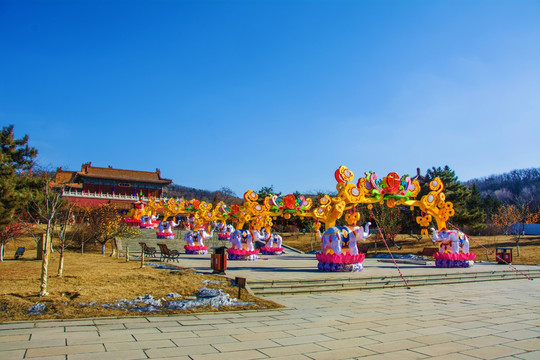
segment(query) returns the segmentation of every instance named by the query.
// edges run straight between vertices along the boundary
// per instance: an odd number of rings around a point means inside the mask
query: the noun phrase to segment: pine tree
[[[0,134],[0,226],[4,226],[13,222],[13,216],[16,211],[24,210],[30,195],[30,191],[37,186],[37,181],[25,175],[33,168],[34,160],[37,154],[37,150],[28,146],[28,136],[26,135],[21,139],[14,139],[13,129],[13,125],[3,128]]]
[[[476,231],[480,230],[485,221],[485,213],[480,205],[481,199],[477,188],[475,195],[471,198],[472,194],[472,190],[461,183],[453,170],[447,165],[443,168],[440,167],[429,169],[426,175],[427,183],[423,186],[423,190],[420,196],[427,193],[428,183],[438,176],[444,184],[444,189],[443,191],[446,196],[446,201],[452,202],[455,211],[455,215],[449,219],[449,222],[461,228],[466,226]]]
[[[23,213],[32,190],[38,186],[39,182],[27,176],[25,172],[30,171],[34,163],[33,160],[37,154],[37,151],[27,145],[28,140],[28,136],[25,136],[21,139],[14,139],[13,128],[13,124],[7,127],[4,127],[0,133],[0,241],[1,247],[0,252],[2,252],[7,241],[13,238],[12,229],[20,227],[20,219],[16,219],[14,215],[16,212]]]

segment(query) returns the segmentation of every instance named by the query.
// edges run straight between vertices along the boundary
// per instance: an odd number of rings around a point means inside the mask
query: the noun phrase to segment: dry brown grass
[[[490,253],[486,257],[486,251],[482,246],[486,247],[494,254],[496,247],[513,247],[513,264],[540,264],[540,236],[526,236],[520,240],[520,256],[518,256],[513,236],[504,236],[474,236],[470,237],[470,252],[476,253],[479,260],[495,261],[494,255]],[[416,254],[422,251],[424,247],[432,247],[434,246],[430,238],[425,237],[419,241],[411,236],[405,235],[398,235],[396,242],[401,248],[399,251],[392,243],[388,244],[392,253],[403,254]],[[314,250],[320,250],[320,241],[312,234],[283,234],[283,243],[287,245],[305,252],[312,250],[312,244]],[[369,245],[368,256],[375,254],[375,243],[374,234],[365,242],[359,243],[359,245]],[[378,253],[388,253],[382,240],[377,240],[377,247]]]
[[[58,252],[53,253],[49,268],[48,290],[50,295],[46,297],[38,297],[42,262],[35,260],[35,243],[29,239],[27,241],[21,240],[7,247],[5,261],[0,263],[0,321],[13,320],[27,320],[57,318],[75,318],[140,315],[124,310],[112,310],[97,306],[82,306],[77,304],[96,301],[100,304],[111,303],[117,300],[126,299],[131,300],[150,293],[156,300],[170,293],[177,293],[183,296],[194,296],[201,287],[220,288],[234,299],[238,294],[238,288],[231,285],[229,280],[222,276],[197,274],[191,270],[187,269],[177,272],[147,266],[141,269],[138,261],[125,262],[125,258],[118,259],[94,253],[81,254],[76,252],[66,252],[64,274],[62,278],[56,277],[58,262]],[[276,308],[282,306],[276,303],[258,298],[249,294],[244,290],[240,300],[244,302],[252,302],[252,306],[233,307],[234,310],[247,309]],[[38,302],[46,304],[48,311],[42,315],[27,315],[28,308]],[[26,246],[31,248],[22,259],[13,260],[13,255],[17,246]],[[180,311],[170,311],[161,313],[177,313],[211,311],[219,311],[219,309],[207,307]],[[202,285],[201,280],[221,281],[221,284]]]

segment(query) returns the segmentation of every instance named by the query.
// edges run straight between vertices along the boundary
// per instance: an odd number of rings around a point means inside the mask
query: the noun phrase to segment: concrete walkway
[[[0,359],[138,359],[235,359],[375,359],[540,359],[540,280],[520,280],[419,287],[407,290],[403,288],[313,295],[275,296],[271,299],[288,306],[286,310],[126,318],[8,323],[0,324]]]

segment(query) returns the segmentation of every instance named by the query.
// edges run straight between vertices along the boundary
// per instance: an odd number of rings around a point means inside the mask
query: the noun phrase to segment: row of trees
[[[28,136],[18,139],[14,138],[13,125],[3,128],[0,134],[0,261],[3,261],[5,246],[8,241],[26,235],[32,236],[37,244],[37,258],[42,260],[42,269],[40,289],[40,296],[47,296],[47,287],[49,256],[53,249],[52,242],[54,238],[58,240],[55,247],[61,252],[57,276],[63,276],[64,252],[67,245],[76,241],[81,247],[81,252],[84,252],[84,246],[89,242],[101,243],[103,254],[106,242],[111,242],[115,237],[136,236],[136,231],[120,222],[121,217],[113,205],[107,205],[96,208],[82,207],[69,203],[60,197],[60,193],[52,187],[52,182],[47,172],[34,173],[35,159],[38,151],[28,145]]]

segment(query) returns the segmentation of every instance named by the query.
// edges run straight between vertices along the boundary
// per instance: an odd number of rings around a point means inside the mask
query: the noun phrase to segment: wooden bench
[[[152,257],[156,256],[156,253],[157,251],[155,247],[150,247],[146,245],[147,244],[143,242],[139,242],[140,246],[141,246],[145,256],[152,256]]]
[[[358,249],[359,253],[367,254],[369,247],[369,245],[361,245],[363,246],[358,246]]]
[[[424,247],[422,251],[417,253],[419,254],[417,255],[433,257],[433,254],[439,252],[439,248],[435,247]]]
[[[168,248],[166,244],[162,244],[158,243],[157,245],[159,246],[161,252],[160,261],[167,260],[176,260],[178,263],[178,259],[181,253],[177,250],[172,250]]]
[[[25,247],[19,247],[16,251],[14,255],[14,259],[17,260],[18,258],[23,256],[25,251]]]

